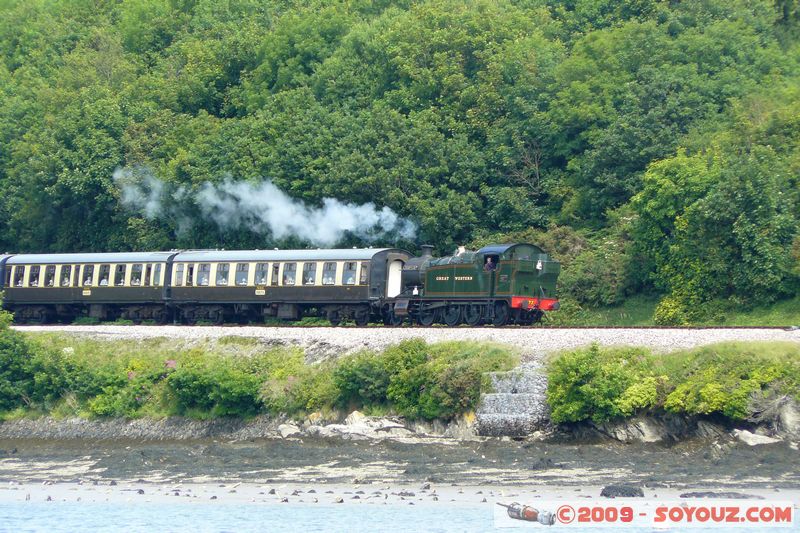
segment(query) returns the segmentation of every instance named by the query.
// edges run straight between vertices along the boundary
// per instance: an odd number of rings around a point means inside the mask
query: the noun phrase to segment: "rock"
[[[665,425],[661,422],[655,419],[649,417],[639,416],[616,423],[608,423],[596,426],[601,433],[605,434],[614,439],[623,442],[641,442],[646,443],[659,442],[668,438],[669,433]]]
[[[287,438],[297,436],[302,434],[302,430],[296,425],[292,423],[285,423],[278,426],[278,432],[281,438]]]
[[[142,489],[138,489],[137,492],[137,494],[141,495],[145,494],[145,491]]]
[[[357,425],[362,424],[366,421],[367,417],[361,412],[356,410],[351,413],[346,417],[344,421],[345,425]]]
[[[725,429],[718,425],[701,419],[697,424],[695,431],[696,435],[701,438],[713,439],[723,437],[726,433]]]
[[[269,495],[274,495],[276,494],[276,490],[275,488],[271,488],[268,492]]]
[[[789,400],[780,407],[778,414],[778,431],[780,435],[785,435],[792,438],[796,438],[800,437],[800,408],[796,402],[792,400]]]
[[[718,492],[705,491],[701,492],[692,492],[680,494],[679,498],[710,498],[733,499],[754,499],[763,500],[763,496],[738,493],[734,492]]]
[[[644,497],[644,491],[638,486],[620,484],[618,485],[609,485],[603,488],[601,492],[601,496],[610,498],[625,497]]]
[[[430,483],[426,483],[424,484],[423,484],[420,490],[429,490],[431,488],[431,484]]]
[[[734,430],[733,433],[734,437],[748,445],[753,446],[777,443],[782,441],[782,439],[758,435],[746,430]]]
[[[443,436],[449,438],[466,441],[472,440],[476,440],[477,436],[477,432],[476,417],[475,413],[470,412],[458,417],[448,424],[444,432]]]
[[[563,468],[563,465],[558,463],[553,462],[551,458],[539,458],[532,463],[529,467],[532,470],[547,470],[557,468]]]
[[[334,499],[334,503],[340,503],[338,504],[344,503],[344,502],[343,498],[340,497],[335,500]]]

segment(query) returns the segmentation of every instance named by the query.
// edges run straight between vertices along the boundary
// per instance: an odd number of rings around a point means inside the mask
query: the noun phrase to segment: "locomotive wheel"
[[[435,323],[437,316],[436,310],[426,309],[420,309],[418,318],[418,322],[421,326],[428,327],[432,326]]]
[[[472,327],[479,325],[481,321],[482,317],[482,306],[478,304],[473,304],[467,306],[464,311],[464,319],[466,324]]]
[[[443,315],[443,319],[445,324],[450,327],[454,327],[461,323],[462,319],[462,306],[452,305],[446,308]]]
[[[494,309],[495,313],[492,322],[493,326],[500,327],[505,325],[508,323],[510,316],[509,310],[506,302],[496,302]]]
[[[397,327],[401,326],[404,320],[403,317],[399,317],[395,315],[393,311],[384,319],[384,324],[391,327]]]

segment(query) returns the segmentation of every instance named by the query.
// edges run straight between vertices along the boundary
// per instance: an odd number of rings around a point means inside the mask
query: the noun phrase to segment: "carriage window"
[[[14,272],[14,285],[17,287],[22,287],[24,278],[25,266],[16,266]]]
[[[230,268],[230,264],[226,263],[221,263],[217,265],[216,285],[221,286],[226,286],[228,283],[229,272]]]
[[[81,278],[80,277],[80,265],[74,265],[73,268],[73,279],[72,286],[74,287],[78,287],[81,285],[80,282]]]
[[[184,264],[178,264],[176,268],[176,276],[174,281],[174,285],[177,286],[182,286],[183,282],[183,277],[185,266]]]
[[[55,275],[56,265],[48,265],[45,269],[44,286],[49,287],[53,287],[55,283]]]
[[[274,285],[278,285],[279,277],[279,265],[277,264],[273,264],[272,277],[271,284]]]
[[[249,270],[249,263],[238,263],[236,266],[235,282],[237,286],[245,286],[247,285]]]
[[[83,268],[83,286],[91,286],[93,281],[94,273],[94,265],[85,265]]]
[[[322,281],[323,285],[334,285],[336,276],[337,264],[334,262],[326,262],[323,266],[323,274]]]
[[[39,285],[40,266],[36,265],[35,266],[31,266],[30,270],[29,279],[29,287],[35,287]]]
[[[303,266],[303,285],[315,285],[316,271],[317,264],[314,262],[306,262]]]
[[[256,263],[255,280],[255,285],[266,285],[268,278],[268,263]]]
[[[360,285],[367,285],[369,268],[369,263],[365,262],[361,262],[361,266],[359,282]]]
[[[296,263],[285,263],[283,271],[283,285],[295,285]]]
[[[142,281],[142,276],[143,264],[135,264],[131,266],[131,271],[130,286],[140,286]]]
[[[12,277],[11,276],[11,270],[12,270],[10,266],[7,266],[6,269],[5,274],[4,287],[6,287],[10,286]]]
[[[150,284],[152,269],[152,265],[148,263],[145,267],[145,272],[143,284],[145,286],[149,286]]]
[[[211,263],[203,263],[198,265],[197,282],[198,286],[208,286],[210,282]]]
[[[161,279],[161,271],[162,265],[160,264],[156,264],[154,273],[153,278],[153,285],[156,286],[160,285]]]
[[[109,285],[110,277],[110,265],[101,265],[99,272],[99,286],[105,286]]]
[[[115,265],[114,286],[123,286],[125,283],[125,277],[126,273],[127,265],[123,264]]]
[[[355,285],[356,279],[357,262],[347,262],[344,264],[343,281],[343,285]]]
[[[71,275],[72,269],[71,265],[62,265],[60,278],[59,285],[62,287],[66,287],[70,285]]]

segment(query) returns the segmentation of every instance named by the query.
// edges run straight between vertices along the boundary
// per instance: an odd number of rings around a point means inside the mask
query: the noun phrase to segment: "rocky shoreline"
[[[337,420],[322,420],[318,414],[313,414],[302,422],[260,415],[250,420],[227,418],[208,420],[197,420],[180,417],[160,419],[99,419],[91,420],[80,418],[56,419],[50,417],[11,420],[0,423],[0,440],[26,439],[56,441],[67,440],[107,441],[128,440],[147,442],[214,439],[232,442],[259,439],[337,439],[351,441],[393,441],[405,443],[459,443],[492,439],[527,441],[583,443],[613,442],[624,443],[672,443],[696,439],[726,441],[737,440],[751,446],[784,442],[797,451],[800,440],[800,410],[795,402],[787,400],[770,423],[740,425],[736,427],[714,420],[673,415],[639,416],[617,422],[601,424],[586,423],[555,427],[544,425],[526,435],[482,435],[475,414],[469,413],[449,422],[408,421],[398,417],[368,417],[356,410]]]

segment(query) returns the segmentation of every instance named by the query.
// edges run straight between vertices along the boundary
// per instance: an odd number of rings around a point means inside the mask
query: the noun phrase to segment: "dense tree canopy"
[[[800,173],[800,17],[795,3],[782,0],[705,0],[699,3],[644,0],[297,1],[293,0],[0,0],[0,251],[96,251],[188,247],[303,246],[309,243],[250,231],[221,228],[197,215],[190,232],[176,217],[151,218],[124,205],[113,173],[120,168],[144,168],[176,190],[187,192],[228,179],[273,182],[286,193],[313,206],[328,198],[388,207],[419,225],[417,239],[397,243],[410,248],[427,241],[447,252],[456,244],[525,237],[553,243],[553,251],[574,269],[563,278],[564,293],[584,303],[615,303],[637,291],[657,291],[667,296],[660,311],[665,321],[681,321],[694,304],[721,298],[769,300],[797,293],[800,252],[798,177]],[[355,236],[346,236],[342,245],[364,244]]]

